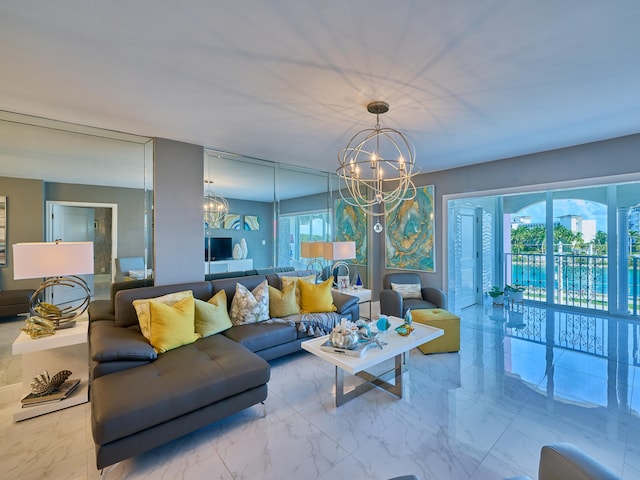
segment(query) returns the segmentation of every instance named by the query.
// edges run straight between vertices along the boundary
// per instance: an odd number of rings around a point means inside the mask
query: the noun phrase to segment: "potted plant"
[[[513,285],[506,285],[505,289],[511,302],[523,303],[523,295],[526,287],[519,285],[515,284]]]
[[[493,286],[491,290],[488,291],[489,296],[491,296],[493,300],[493,304],[496,305],[503,305],[504,303],[504,290],[497,286]]]

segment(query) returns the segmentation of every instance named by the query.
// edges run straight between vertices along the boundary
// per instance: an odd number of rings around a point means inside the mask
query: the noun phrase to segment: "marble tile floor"
[[[266,406],[256,406],[166,445],[105,470],[104,479],[128,479],[383,479],[412,472],[422,479],[489,480],[524,474],[536,479],[539,448],[546,443],[569,440],[610,466],[625,479],[640,479],[640,379],[638,343],[640,326],[623,320],[573,314],[529,305],[514,311],[483,305],[461,311],[461,353],[423,355],[415,348],[411,353],[411,368],[405,375],[405,397],[399,400],[377,388],[337,409],[333,402],[334,370],[321,360],[303,352],[274,362]],[[4,479],[98,479],[90,430],[90,408],[87,404],[15,424],[11,418],[12,404],[0,408],[0,477]]]

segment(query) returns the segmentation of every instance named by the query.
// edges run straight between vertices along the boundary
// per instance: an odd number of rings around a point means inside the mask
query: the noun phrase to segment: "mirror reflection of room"
[[[152,253],[148,211],[151,197],[150,175],[152,158],[151,142],[148,138],[0,111],[0,195],[5,198],[4,230],[6,235],[4,249],[6,264],[0,270],[0,386],[21,382],[21,356],[11,356],[11,347],[27,317],[31,293],[37,289],[42,279],[14,280],[11,246],[17,242],[89,241],[94,244],[94,263],[93,274],[81,276],[90,286],[91,300],[109,300],[112,282],[125,280],[139,274],[152,276]],[[118,271],[119,259],[136,258],[141,262],[123,272]]]

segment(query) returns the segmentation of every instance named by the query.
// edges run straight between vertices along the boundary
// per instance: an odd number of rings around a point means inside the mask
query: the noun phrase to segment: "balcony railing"
[[[553,255],[553,299],[555,304],[598,310],[608,310],[608,257],[600,255],[581,255],[561,253]],[[547,263],[545,254],[520,253],[507,253],[505,257],[505,277],[508,283],[526,286],[525,299],[540,301],[547,301]],[[634,315],[640,315],[640,257],[630,257],[630,262],[628,270],[628,291],[626,295],[630,313]]]

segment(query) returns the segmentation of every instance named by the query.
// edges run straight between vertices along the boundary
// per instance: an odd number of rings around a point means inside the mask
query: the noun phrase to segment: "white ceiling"
[[[0,109],[152,137],[164,137],[249,156],[335,172],[338,152],[358,129],[372,127],[375,119],[364,107],[372,100],[385,100],[392,106],[380,124],[404,130],[413,140],[422,171],[431,171],[610,138],[640,132],[640,2],[636,0],[439,1],[337,0],[229,0],[176,2],[168,0],[104,1],[37,0],[0,2]]]

